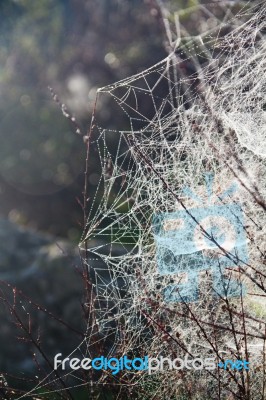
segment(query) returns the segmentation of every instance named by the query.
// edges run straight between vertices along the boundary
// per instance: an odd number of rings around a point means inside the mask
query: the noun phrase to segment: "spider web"
[[[179,343],[178,353],[208,354],[211,349],[209,341],[203,342],[196,322],[187,319],[185,314],[191,311],[200,319],[210,323],[210,318],[205,312],[214,313],[217,324],[227,325],[228,314],[221,315],[221,302],[213,300],[211,281],[214,277],[207,270],[201,284],[199,301],[186,307],[182,304],[166,304],[161,289],[172,283],[179,283],[187,277],[174,274],[163,276],[158,273],[158,261],[153,229],[153,215],[160,213],[172,213],[180,209],[185,202],[188,208],[195,207],[195,200],[183,195],[183,187],[193,188],[205,206],[208,199],[203,178],[207,170],[216,174],[210,204],[217,204],[221,195],[235,182],[240,186],[237,194],[223,199],[222,204],[241,202],[248,223],[249,263],[239,273],[239,279],[247,285],[249,294],[244,301],[246,313],[252,313],[249,298],[258,291],[254,281],[254,266],[260,271],[262,246],[261,230],[265,216],[254,200],[255,188],[249,189],[240,184],[243,180],[251,187],[256,182],[261,197],[266,194],[261,177],[265,174],[265,164],[260,156],[265,156],[265,71],[264,8],[262,8],[241,25],[236,22],[236,28],[221,38],[213,36],[218,27],[204,35],[204,46],[199,44],[201,38],[197,37],[169,54],[165,60],[141,73],[112,85],[99,89],[98,96],[110,96],[122,110],[129,128],[113,132],[98,126],[99,134],[95,142],[102,168],[102,175],[99,187],[102,199],[95,216],[89,216],[84,240],[87,244],[92,257],[87,259],[94,283],[98,335],[104,342],[101,353],[120,356],[126,354],[158,356],[174,353],[164,333],[168,331],[173,335],[181,335],[185,353]],[[257,327],[251,319],[245,328],[251,335],[248,351],[258,345],[258,340],[251,337]],[[157,395],[174,389],[169,379],[165,384],[156,385]],[[220,341],[220,347],[230,352],[232,345],[231,335],[227,331],[227,337]],[[183,70],[186,62],[192,63],[190,74],[185,74]],[[205,327],[205,335],[212,337],[212,330]],[[258,380],[254,379],[254,391],[258,390]],[[127,382],[141,379],[131,375]],[[247,19],[246,7],[240,16]],[[172,315],[183,316],[176,322]],[[116,152],[109,147],[116,142]],[[240,311],[240,301],[234,303]],[[188,292],[193,289],[188,285]]]
[[[189,9],[172,14],[161,6],[170,47],[169,55],[159,63],[140,73],[98,90],[97,104],[106,104],[106,100],[115,102],[120,126],[113,131],[100,124],[96,109],[92,146],[96,152],[101,169],[99,183],[87,217],[87,222],[80,245],[92,284],[88,306],[91,310],[85,340],[72,352],[83,357],[118,357],[170,356],[174,358],[189,355],[207,357],[214,352],[228,354],[227,358],[248,357],[262,366],[264,339],[263,316],[259,319],[257,309],[264,306],[263,237],[265,222],[265,156],[266,152],[265,127],[265,6],[259,3],[231,2],[194,5]],[[239,298],[213,295],[213,274],[211,268],[201,270],[198,301],[167,302],[164,296],[164,288],[186,282],[186,273],[161,274],[158,265],[158,251],[155,238],[154,215],[166,215],[202,207],[207,209],[218,204],[228,208],[230,204],[241,204],[245,220],[244,229],[248,245],[248,261],[236,260],[227,271],[229,281],[235,279],[247,287],[247,296]],[[184,388],[197,383],[199,375],[189,370],[177,375],[175,371],[159,375],[122,371],[115,378],[108,370],[90,378],[92,386],[115,385],[122,391],[122,387],[138,384],[140,398],[176,398]],[[190,33],[181,25],[182,15],[187,11],[201,17],[198,32]],[[202,369],[200,376],[202,390],[214,395],[217,389],[217,377]],[[258,371],[244,386],[248,385],[254,399],[261,393],[263,381],[262,372]],[[238,377],[226,386],[227,373],[219,378],[223,396],[237,392]],[[67,372],[75,380],[76,386],[88,384],[88,376],[84,381],[77,372]],[[206,172],[214,176],[210,191],[206,185]],[[226,231],[229,227],[222,220],[220,228]],[[216,260],[217,248],[209,257]],[[45,388],[42,381],[38,388]],[[188,285],[187,296],[192,289]],[[203,236],[208,238],[203,227]],[[206,17],[210,19],[206,27]],[[213,236],[209,241],[215,243]]]

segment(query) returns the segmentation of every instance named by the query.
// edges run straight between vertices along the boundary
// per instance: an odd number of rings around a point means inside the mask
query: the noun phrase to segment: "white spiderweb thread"
[[[145,356],[200,354],[206,356],[216,348],[229,353],[231,357],[251,356],[255,347],[257,360],[262,359],[263,333],[257,334],[259,326],[254,309],[254,298],[264,293],[256,278],[263,270],[264,248],[262,234],[266,212],[257,200],[265,199],[265,185],[262,178],[265,173],[264,153],[265,139],[264,125],[265,67],[264,8],[260,8],[245,22],[236,24],[236,28],[221,39],[205,35],[204,49],[213,48],[206,65],[196,59],[194,42],[170,54],[166,59],[144,72],[99,90],[99,96],[112,96],[126,116],[125,123],[129,127],[113,132],[98,126],[100,136],[95,140],[102,166],[102,177],[99,186],[101,205],[89,219],[84,239],[90,250],[88,261],[93,279],[98,333],[104,344],[102,350],[107,354]],[[241,299],[223,299],[213,300],[212,275],[208,269],[203,273],[199,299],[196,303],[165,303],[161,289],[172,283],[182,283],[186,277],[179,274],[165,276],[159,275],[153,227],[153,215],[159,213],[172,213],[182,208],[180,200],[189,208],[197,207],[195,200],[181,192],[184,186],[192,188],[205,207],[208,198],[203,177],[206,171],[213,172],[215,177],[210,204],[241,204],[245,217],[245,230],[248,242],[249,259],[244,268],[229,274],[229,281],[234,276],[247,286],[248,295]],[[142,396],[150,385],[157,396],[172,396],[182,392],[183,383],[170,374],[165,378],[152,377],[147,380],[145,375],[121,372],[123,382],[143,381]],[[244,380],[243,387],[255,396],[261,391],[262,380],[251,372],[253,380]],[[212,381],[217,383],[217,379],[201,371],[202,386],[211,394]],[[182,66],[187,61],[193,61],[194,71],[185,76]],[[223,198],[223,194],[233,184],[238,184],[238,191]],[[236,378],[223,393],[237,393]],[[197,376],[188,371],[185,380],[192,382]],[[216,323],[218,332],[215,345],[212,339]],[[227,323],[232,311],[230,307],[234,309],[234,322]],[[242,311],[250,317],[243,323]],[[199,46],[198,51],[202,57],[203,48]],[[243,330],[248,341],[243,342]],[[218,379],[224,384],[224,376]],[[235,324],[241,327],[236,332]],[[227,229],[226,220],[222,228]],[[112,148],[116,142],[116,151]]]

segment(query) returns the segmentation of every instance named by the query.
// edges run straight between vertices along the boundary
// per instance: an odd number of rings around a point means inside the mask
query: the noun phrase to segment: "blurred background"
[[[88,129],[97,88],[101,87],[136,73],[152,65],[167,55],[163,45],[163,25],[155,2],[139,0],[103,0],[99,1],[89,0],[0,0],[0,216],[22,225],[69,239],[74,242],[78,242],[81,231],[82,211],[76,197],[82,198],[84,179],[85,146],[81,138],[76,134],[56,103],[52,99],[48,86],[52,87],[76,118],[84,131]],[[116,116],[112,109],[113,104],[99,104],[98,113],[103,121],[111,128],[116,126]],[[97,183],[98,178],[95,163],[91,157],[89,182],[91,191]]]

